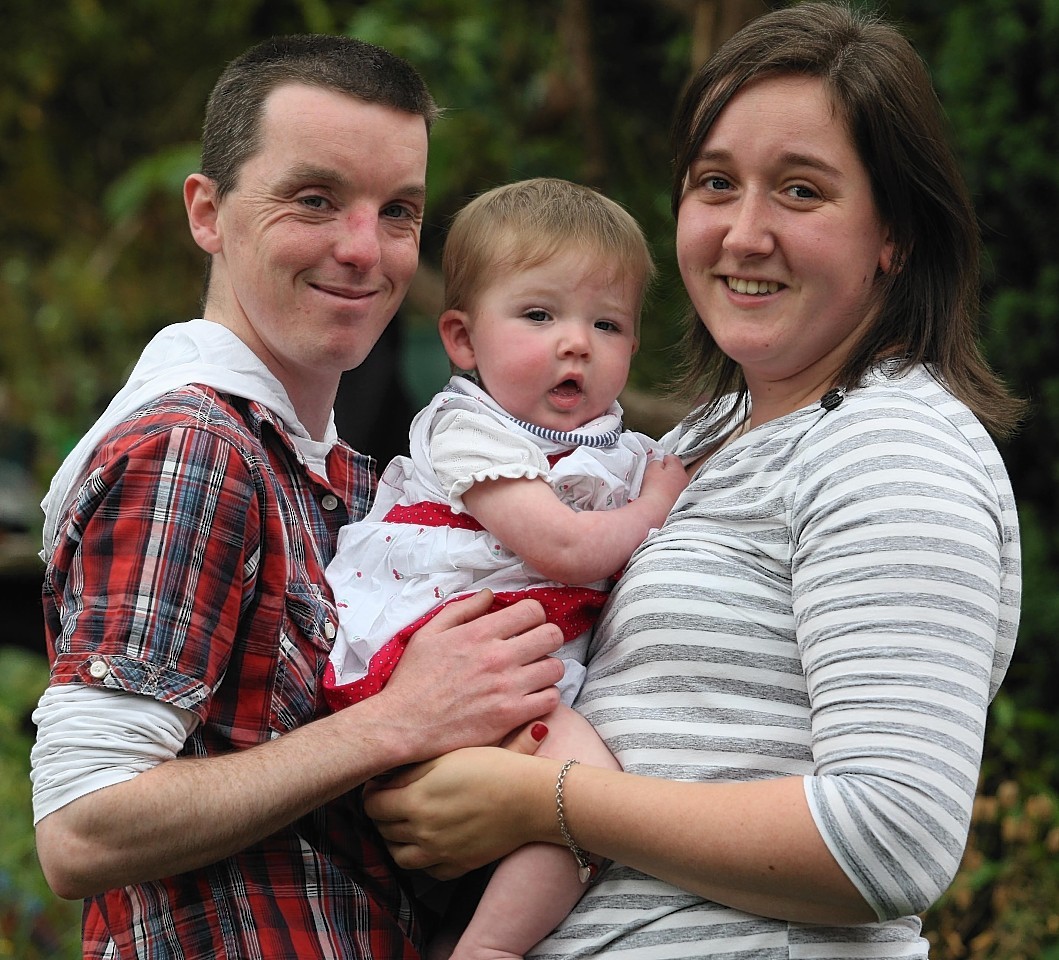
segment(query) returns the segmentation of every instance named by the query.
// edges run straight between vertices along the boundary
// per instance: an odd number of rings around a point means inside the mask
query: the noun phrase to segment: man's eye
[[[314,210],[323,210],[327,208],[328,202],[326,198],[318,195],[307,195],[298,199],[300,204]]]
[[[383,216],[392,219],[417,219],[416,213],[404,204],[393,203],[383,208],[382,212]]]

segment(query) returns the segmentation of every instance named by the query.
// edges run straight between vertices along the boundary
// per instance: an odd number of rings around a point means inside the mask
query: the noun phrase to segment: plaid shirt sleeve
[[[226,671],[243,604],[252,592],[260,547],[257,493],[243,456],[218,433],[192,428],[176,428],[146,435],[92,475],[74,509],[71,531],[76,533],[76,549],[61,551],[51,569],[60,601],[55,636],[55,680],[105,681],[106,686],[144,694],[192,711],[205,721],[212,691]]]

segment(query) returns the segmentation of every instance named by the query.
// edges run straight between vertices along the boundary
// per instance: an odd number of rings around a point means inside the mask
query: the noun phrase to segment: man
[[[424,201],[428,129],[437,111],[420,77],[403,60],[354,39],[314,36],[279,38],[254,48],[227,66],[207,104],[201,172],[187,178],[184,194],[192,236],[211,259],[203,319],[166,328],[149,344],[128,383],[60,470],[45,501],[45,612],[53,678],[38,707],[33,772],[38,851],[46,878],[60,897],[85,898],[85,957],[286,958],[416,957],[422,939],[414,905],[352,790],[387,770],[466,745],[492,741],[555,706],[560,634],[530,602],[485,617],[488,595],[457,604],[414,637],[391,683],[376,698],[327,716],[318,690],[337,616],[323,576],[340,525],[364,515],[373,489],[369,462],[336,438],[331,411],[341,372],[362,362],[395,312],[416,269]]]

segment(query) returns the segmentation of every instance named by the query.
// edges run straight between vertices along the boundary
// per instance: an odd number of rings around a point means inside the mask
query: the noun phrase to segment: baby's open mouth
[[[557,395],[565,397],[575,396],[581,393],[581,385],[572,379],[567,379],[552,388],[552,392]]]

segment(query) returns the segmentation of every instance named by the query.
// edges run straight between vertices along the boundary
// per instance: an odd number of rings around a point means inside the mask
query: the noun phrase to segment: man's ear
[[[438,325],[440,338],[451,363],[459,370],[469,371],[476,369],[476,359],[470,332],[470,318],[466,312],[453,309],[445,311],[439,318]]]
[[[219,208],[219,201],[214,181],[198,172],[188,176],[184,184],[184,198],[191,234],[198,246],[211,255],[219,252],[221,248],[221,234],[218,220]]]

